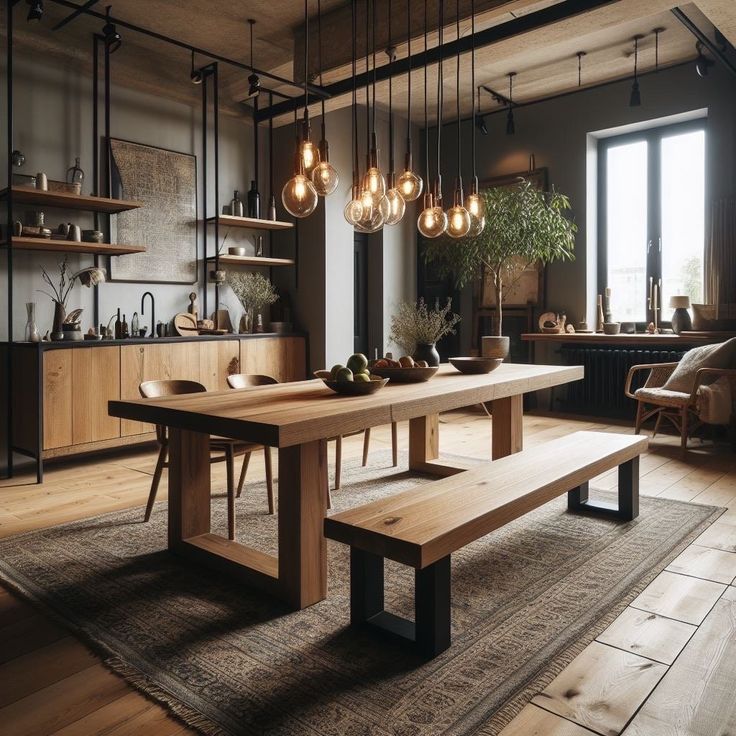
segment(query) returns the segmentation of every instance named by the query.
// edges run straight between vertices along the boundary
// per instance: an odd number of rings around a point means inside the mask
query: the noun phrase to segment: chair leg
[[[166,461],[167,453],[167,446],[162,444],[158,457],[153,477],[150,491],[144,516],[144,521],[148,522],[150,518],[155,501],[162,473]]]
[[[643,402],[637,400],[637,407],[635,423],[635,434],[637,435],[640,433],[642,421],[643,409]]]
[[[240,498],[243,489],[246,476],[251,456],[251,452],[245,452],[242,467],[237,489],[237,497]]]
[[[660,410],[657,415],[657,419],[656,419],[654,428],[652,434],[652,438],[656,437],[659,427],[662,416],[662,410]]]
[[[392,421],[391,427],[392,449],[392,463],[393,467],[398,467],[398,440],[397,423]]]
[[[268,446],[264,446],[264,457],[266,478],[269,514],[273,515],[275,512],[275,505],[273,484],[271,448]]]
[[[681,412],[681,451],[684,456],[686,454],[688,437],[688,423],[689,415],[688,408],[686,405]]]
[[[364,467],[367,465],[370,442],[371,429],[369,428],[364,431],[363,453],[362,458],[362,466]]]
[[[335,472],[335,482],[334,489],[339,490],[341,486],[341,477],[342,455],[342,436],[338,435],[336,439],[336,449]]]
[[[227,487],[227,503],[228,525],[228,537],[231,541],[235,539],[235,498],[234,475],[234,454],[232,446],[229,445],[225,451],[226,459]]]

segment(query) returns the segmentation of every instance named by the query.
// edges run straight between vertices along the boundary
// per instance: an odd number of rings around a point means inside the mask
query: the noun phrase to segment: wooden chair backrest
[[[234,374],[227,377],[227,381],[230,388],[237,389],[247,388],[266,385],[270,385],[279,384],[278,380],[270,376],[255,374]]]
[[[154,380],[142,382],[139,386],[139,392],[143,398],[158,398],[167,396],[206,392],[205,386],[198,382],[186,380],[170,380]],[[157,440],[162,444],[166,443],[167,439],[166,427],[156,425]]]

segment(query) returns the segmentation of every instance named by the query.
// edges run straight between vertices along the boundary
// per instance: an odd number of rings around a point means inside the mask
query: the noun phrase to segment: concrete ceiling
[[[654,28],[665,28],[660,35],[659,60],[662,67],[695,58],[695,40],[669,11],[678,4],[672,0],[612,0],[604,6],[538,30],[518,35],[476,51],[476,81],[508,96],[508,73],[514,71],[514,101],[522,102],[575,89],[578,85],[577,51],[584,51],[582,81],[584,87],[630,75],[633,71],[633,35],[645,35],[640,47],[640,70],[654,67]],[[254,65],[286,79],[301,79],[303,47],[303,0],[254,0],[246,4],[217,0],[116,0],[112,15],[122,20],[247,64],[251,56],[247,20],[255,17]],[[124,44],[112,58],[112,82],[187,102],[199,100],[201,90],[189,83],[190,54],[185,50],[121,27]],[[102,20],[83,15],[56,33],[51,27],[71,10],[49,0],[41,23],[26,23],[26,3],[16,5],[15,37],[18,54],[69,65],[86,72],[90,71],[92,34],[101,30]],[[346,0],[321,0],[323,15],[324,84],[350,77],[351,34],[350,5]],[[695,4],[681,6],[703,31],[713,36],[713,23],[736,45],[736,0],[696,0]],[[476,31],[495,26],[564,0],[476,0]],[[243,115],[248,71],[220,64],[220,98],[223,111]],[[398,58],[406,57],[407,0],[391,0],[394,20],[392,30]],[[410,0],[413,55],[422,50],[425,2]],[[388,0],[376,0],[376,48],[382,50],[388,44]],[[454,58],[444,64],[445,117],[454,114],[456,95]],[[423,70],[414,70],[411,117],[420,124],[423,119]],[[465,115],[471,108],[470,53],[461,58],[461,107]],[[408,112],[406,75],[394,80],[394,109],[403,115]],[[427,0],[430,48],[438,44],[437,0]],[[445,42],[455,39],[455,1],[445,0]],[[459,0],[460,36],[470,34],[470,0]],[[317,24],[314,16],[310,25],[310,73],[317,71]],[[365,49],[364,0],[359,0],[358,51],[362,55]],[[437,67],[429,68],[430,120],[434,120]],[[378,85],[375,96],[379,107],[388,106],[388,83]],[[328,111],[349,105],[350,95],[327,101]],[[264,79],[263,84],[293,96],[299,92],[295,86],[272,84]],[[482,96],[482,111],[498,108],[489,95]],[[288,114],[276,119],[277,126],[293,119]],[[379,66],[387,62],[384,51],[378,54]],[[317,0],[308,0],[311,13],[316,11]],[[102,1],[94,9],[104,13]],[[0,33],[5,34],[5,18]],[[197,57],[196,64],[207,60]]]

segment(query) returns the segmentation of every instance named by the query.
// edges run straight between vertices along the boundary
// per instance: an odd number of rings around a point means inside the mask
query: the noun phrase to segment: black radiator
[[[569,365],[583,365],[585,378],[566,385],[566,395],[557,397],[561,409],[577,413],[613,417],[634,417],[637,403],[625,397],[624,392],[626,378],[631,367],[638,364],[659,363],[679,361],[685,351],[670,349],[641,349],[614,347],[587,347],[568,344],[562,346],[560,351],[563,363]],[[633,390],[640,387],[647,376],[647,372],[641,372],[632,386]]]

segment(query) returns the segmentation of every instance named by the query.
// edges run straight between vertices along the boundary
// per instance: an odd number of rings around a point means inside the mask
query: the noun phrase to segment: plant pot
[[[55,301],[54,304],[54,314],[52,331],[50,337],[52,341],[62,341],[64,338],[63,327],[63,323],[66,316],[65,305]]]
[[[431,367],[440,365],[440,357],[434,342],[431,344],[418,344],[415,349],[414,353],[411,357],[416,361],[424,360]]]
[[[674,333],[679,334],[683,331],[688,331],[692,330],[692,321],[689,312],[684,308],[676,308],[673,313],[671,320],[671,325]]]
[[[510,347],[510,338],[507,336],[482,336],[482,357],[487,358],[495,358],[504,360],[508,356]]]

